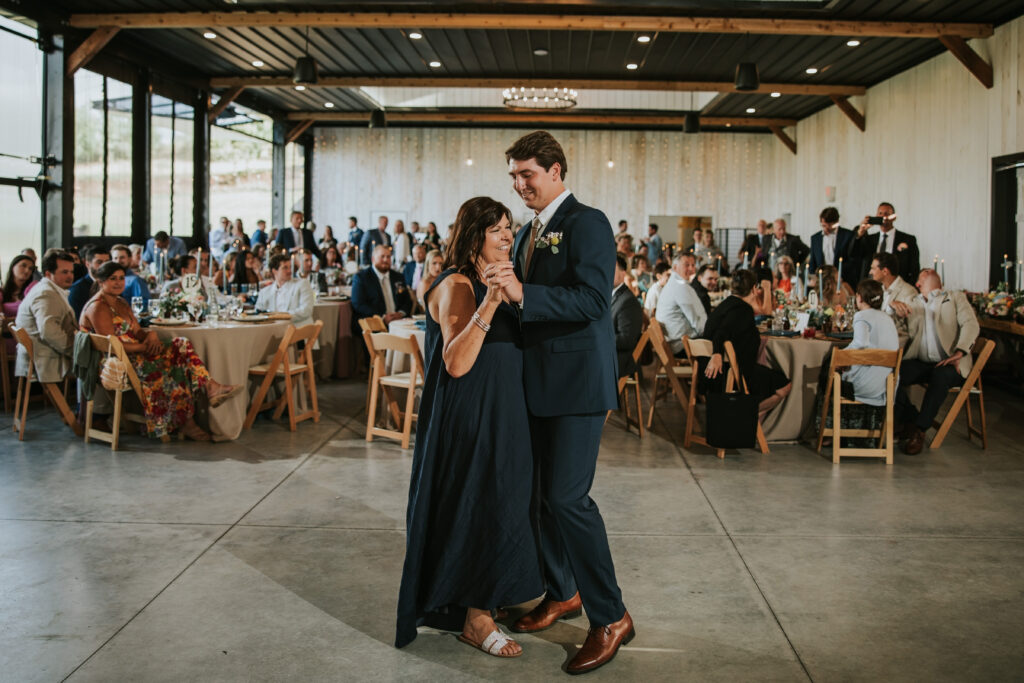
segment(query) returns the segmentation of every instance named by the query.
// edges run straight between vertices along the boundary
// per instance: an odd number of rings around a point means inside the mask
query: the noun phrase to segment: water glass
[[[144,302],[143,297],[139,296],[133,296],[131,300],[131,307],[134,313],[137,318],[141,315],[144,308]]]
[[[154,318],[159,317],[161,302],[160,298],[154,298],[149,301],[149,315]]]

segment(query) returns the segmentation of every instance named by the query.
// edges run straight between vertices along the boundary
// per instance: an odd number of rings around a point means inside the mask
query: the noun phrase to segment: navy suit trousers
[[[935,364],[916,359],[904,359],[901,364],[899,383],[894,409],[894,416],[898,423],[912,422],[924,432],[931,427],[951,389],[962,385],[964,381],[958,370],[956,365],[946,365],[939,367]],[[907,386],[928,383],[920,410],[914,407],[907,393]]]
[[[625,609],[617,583],[603,519],[596,504],[590,496],[606,412],[593,414],[543,417],[530,415],[531,437],[534,456],[536,482],[534,506],[539,508],[539,530],[538,535],[548,598],[560,601],[568,601],[578,590],[592,626],[605,626],[624,617]]]

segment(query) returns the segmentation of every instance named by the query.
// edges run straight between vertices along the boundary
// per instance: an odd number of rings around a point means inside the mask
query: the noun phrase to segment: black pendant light
[[[369,128],[386,128],[387,125],[385,112],[381,109],[377,109],[372,111],[369,122]]]
[[[684,133],[691,134],[695,134],[700,132],[700,119],[699,112],[690,111],[685,114],[683,129]]]
[[[758,89],[760,85],[758,70],[755,62],[742,62],[737,65],[735,73],[735,89],[739,91],[753,91]],[[747,55],[747,48],[748,36],[744,35],[743,54]]]
[[[309,54],[308,42],[309,30],[307,26],[306,31],[306,36],[305,55],[299,58],[295,65],[293,73],[293,83],[300,85],[315,85],[318,81],[318,71],[316,61]]]

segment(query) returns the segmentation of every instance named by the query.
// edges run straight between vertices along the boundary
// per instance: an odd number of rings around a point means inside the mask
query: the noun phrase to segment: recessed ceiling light
[[[812,75],[817,73],[818,69],[815,67],[810,67],[805,70],[806,74],[810,74]]]
[[[411,39],[415,40],[419,40],[423,37],[421,33],[417,32],[411,32],[408,37]]]
[[[207,39],[214,39],[218,36],[213,32],[209,31],[207,31],[203,33],[203,37]]]
[[[638,64],[634,63],[630,63],[625,66],[629,70],[635,70],[638,68]]]
[[[332,108],[335,106],[333,102],[325,102],[324,105],[327,108]]]
[[[434,60],[434,61],[429,62],[429,66],[432,68],[437,68],[441,67],[441,62],[439,61]]]
[[[855,39],[850,39],[852,40],[847,41],[846,45],[850,47],[855,47],[861,45],[860,41]]]
[[[753,107],[749,107],[745,110],[747,114],[752,114],[756,112],[756,108]]]
[[[637,42],[642,43],[648,43],[651,41],[651,37],[646,35],[641,35],[637,37]]]
[[[776,98],[781,97],[781,93],[779,92],[772,92],[770,96],[773,98]]]
[[[264,66],[264,62],[260,60],[255,60],[251,62],[251,63],[253,67],[260,67]]]
[[[303,85],[296,85],[294,89],[297,91],[303,91],[307,88]]]
[[[540,57],[547,56],[550,52],[544,48],[537,48],[533,50],[533,54]]]

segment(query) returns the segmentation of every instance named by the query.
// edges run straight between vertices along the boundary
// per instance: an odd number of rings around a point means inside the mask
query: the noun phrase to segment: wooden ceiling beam
[[[797,153],[797,143],[783,130],[781,126],[770,126],[770,129],[775,136],[786,145],[795,156]]]
[[[622,125],[682,126],[685,117],[681,115],[592,114],[586,113],[534,111],[526,112],[458,112],[436,111],[412,112],[405,111],[397,112],[387,111],[386,115],[389,123],[489,123],[532,124],[565,123],[585,125],[615,124]],[[701,125],[767,129],[773,126],[781,128],[796,125],[797,119],[744,117],[727,117],[701,116]],[[310,119],[327,122],[369,122],[370,112],[320,112],[304,111],[287,113],[287,120],[305,121]]]
[[[972,49],[961,36],[949,35],[943,35],[938,38],[946,48],[988,89],[993,88],[993,67]]]
[[[235,27],[320,27],[327,28],[549,30],[705,33],[801,35],[830,35],[856,37],[935,38],[946,35],[968,38],[984,38],[993,35],[993,25],[980,23],[917,22],[757,18],[527,14],[400,13],[348,12],[299,12],[230,11],[226,12],[192,12],[71,14],[70,25],[76,28],[95,28],[107,26],[136,29],[169,29]]]
[[[737,91],[733,82],[620,80],[568,78],[564,79],[544,78],[452,78],[320,76],[316,85],[307,87],[417,87],[440,88],[498,88],[528,86],[541,88],[548,87],[569,87],[577,89],[608,90],[695,92],[741,92],[745,94],[768,94],[774,92],[796,95],[843,96],[863,95],[867,91],[864,86],[836,84],[832,85],[791,83],[762,83],[756,91]],[[272,88],[295,87],[290,76],[264,76],[242,77],[225,76],[211,78],[210,88],[222,88],[244,86],[252,88]]]
[[[834,103],[854,124],[863,133],[866,129],[866,120],[863,114],[856,109],[849,101],[847,97],[842,97],[833,95],[831,98]]]
[[[121,30],[115,26],[102,26],[97,28],[67,57],[66,68],[66,76],[71,77],[82,67],[92,60],[109,42]]]
[[[211,106],[210,110],[208,114],[208,119],[211,124],[215,122],[218,116],[245,90],[245,86],[236,86],[222,95],[215,105]]]
[[[291,143],[298,139],[305,131],[315,123],[315,119],[308,119],[301,122],[292,128],[285,136],[285,144]]]

